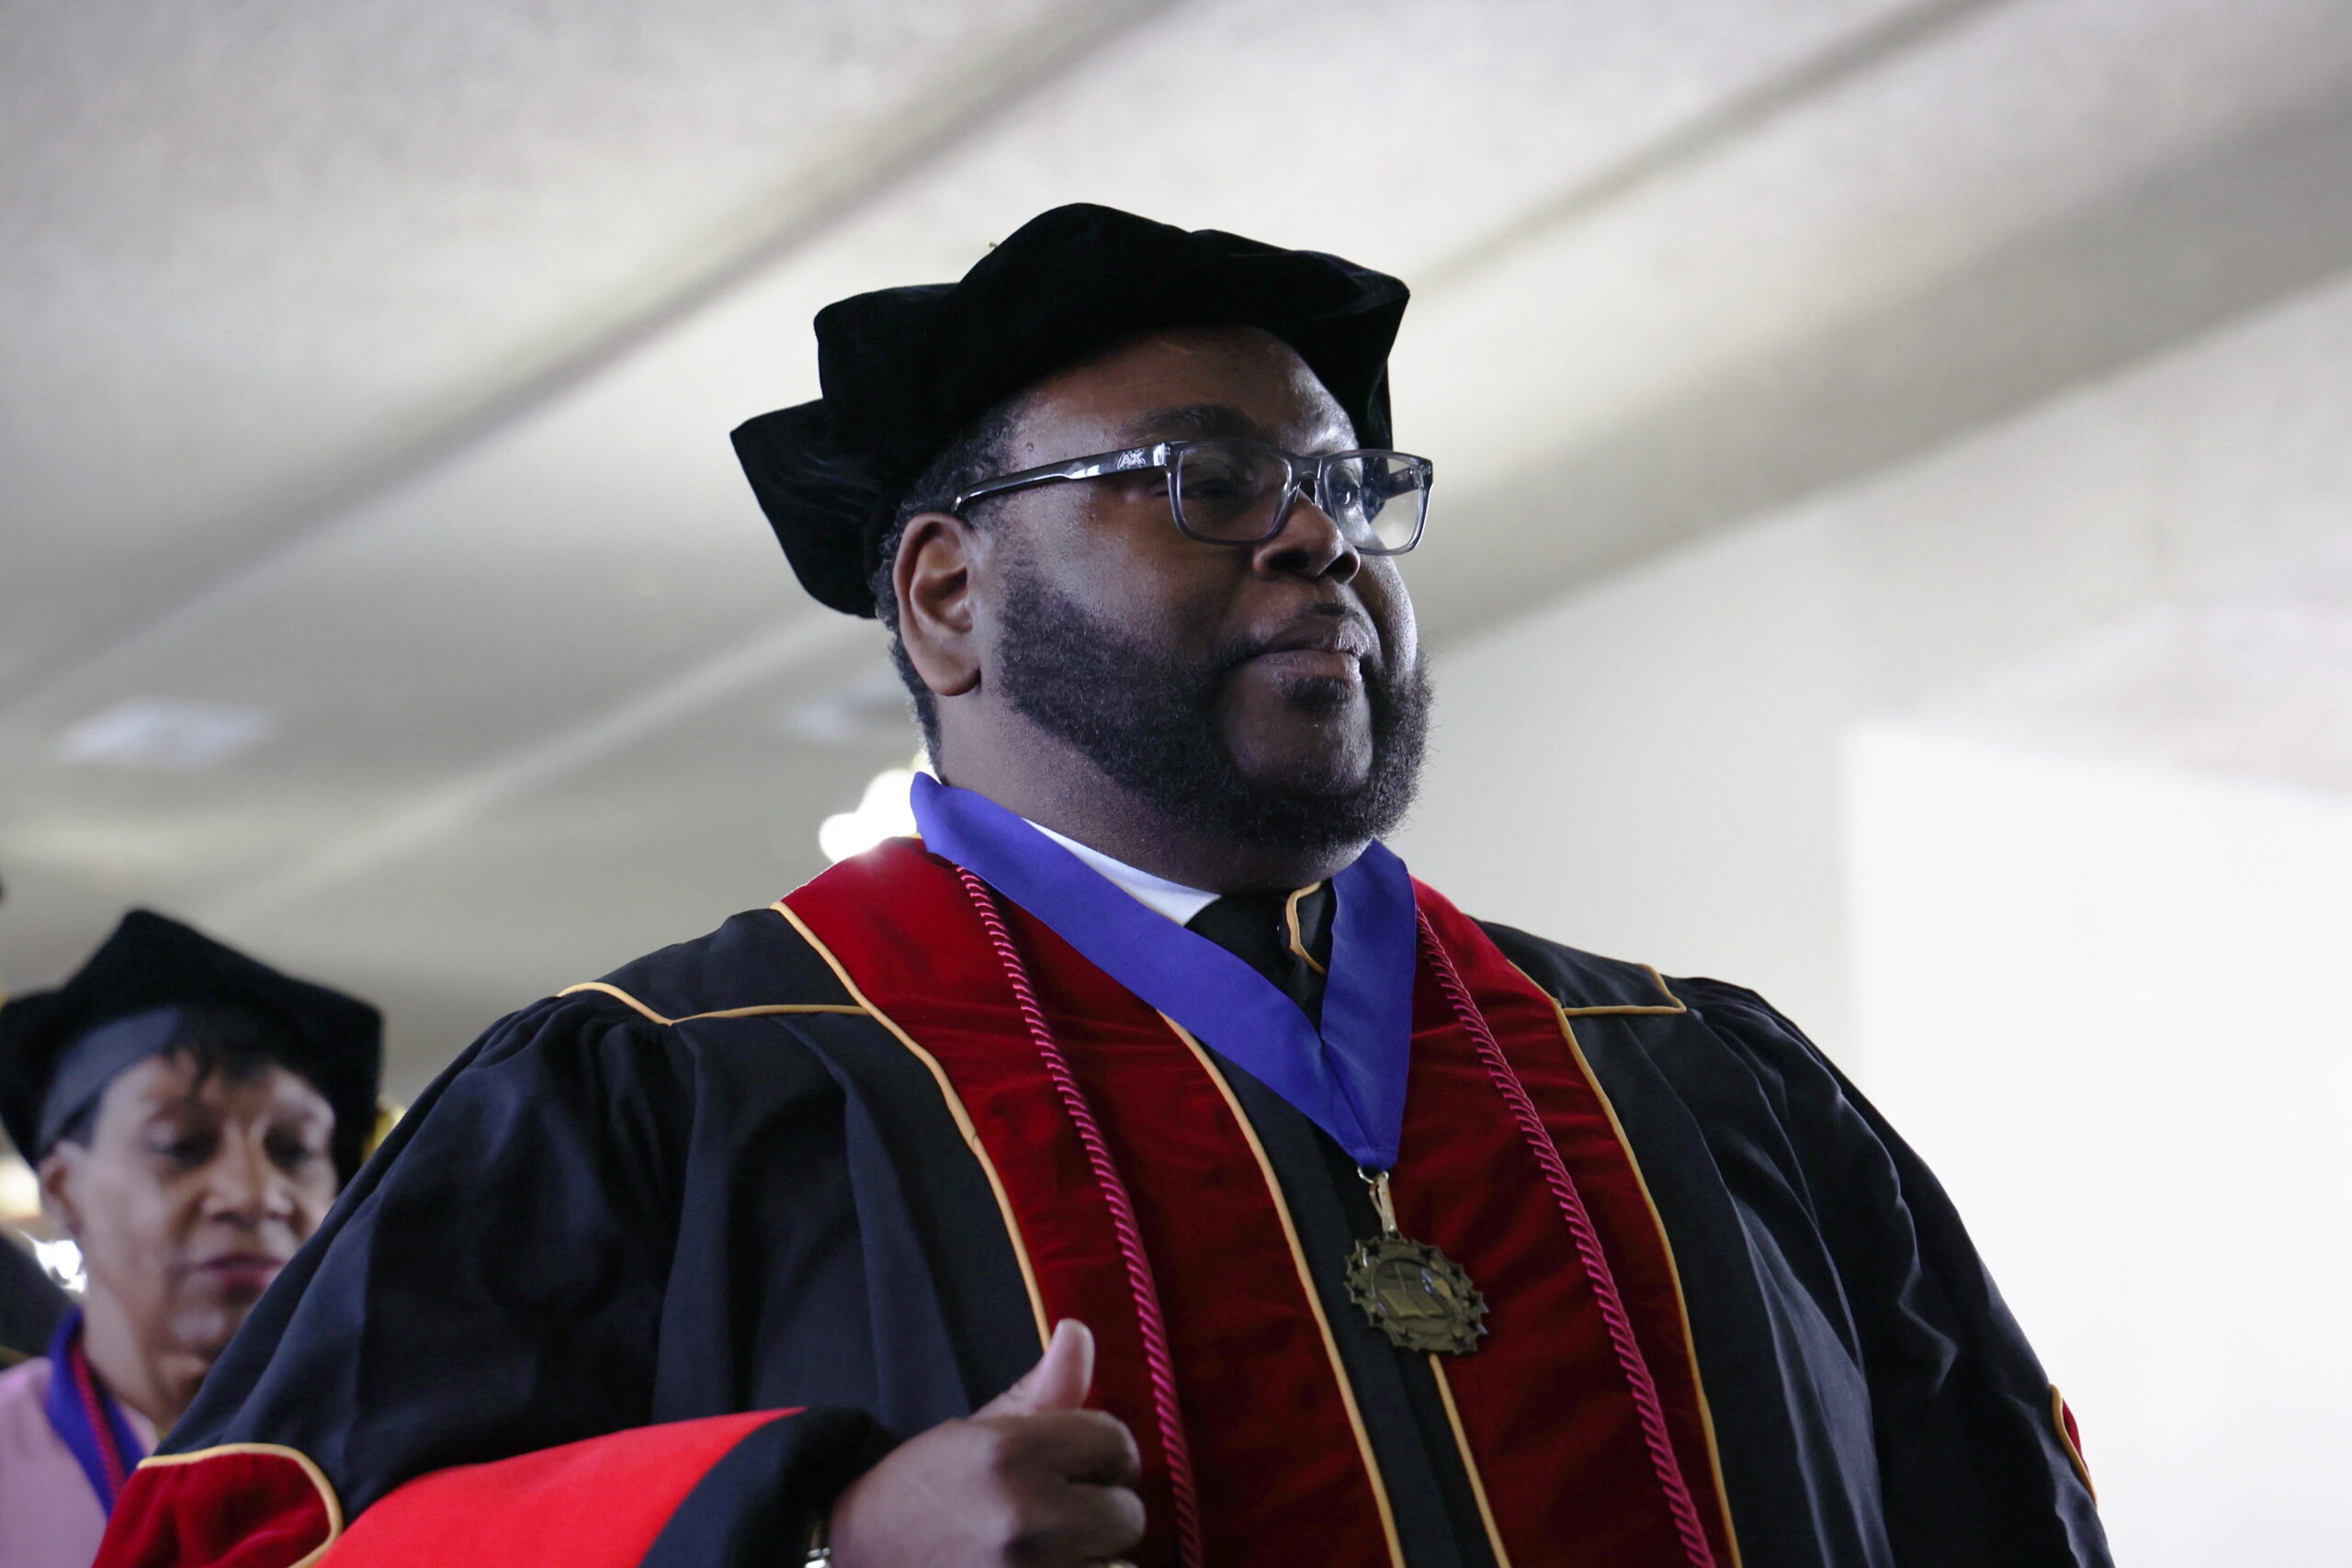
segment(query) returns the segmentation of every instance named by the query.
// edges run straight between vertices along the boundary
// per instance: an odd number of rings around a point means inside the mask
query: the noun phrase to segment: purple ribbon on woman
[[[97,1495],[102,1510],[109,1515],[128,1473],[145,1457],[145,1450],[117,1401],[97,1381],[82,1347],[83,1314],[77,1309],[60,1321],[47,1350],[51,1368],[44,1408],[50,1422],[83,1470]]]

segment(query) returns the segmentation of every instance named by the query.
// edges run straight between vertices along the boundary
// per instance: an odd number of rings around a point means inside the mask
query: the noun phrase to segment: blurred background
[[[2120,1562],[2340,1563],[2333,1500],[2352,1463],[2342,1122],[2352,1032],[2330,999],[2352,952],[2352,11],[2339,0],[341,0],[335,5],[5,0],[0,37],[0,985],[57,981],[132,903],[154,906],[385,1007],[401,1099],[500,1012],[773,898],[826,863],[819,832],[915,746],[875,632],[801,599],[731,460],[725,433],[745,416],[815,395],[809,316],[850,291],[953,276],[1037,209],[1078,198],[1339,253],[1403,276],[1417,290],[1396,361],[1398,442],[1439,465],[1430,535],[1408,567],[1441,688],[1433,765],[1402,853],[1465,908],[1585,947],[1761,988],[1853,1072],[1941,1172],[2082,1426]],[[23,1167],[0,1177],[0,1212],[38,1231]]]

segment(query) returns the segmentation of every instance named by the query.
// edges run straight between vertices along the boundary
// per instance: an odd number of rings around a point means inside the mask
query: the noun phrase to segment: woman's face
[[[334,1113],[308,1080],[274,1063],[235,1076],[217,1070],[198,1080],[195,1064],[185,1052],[147,1058],[118,1075],[100,1100],[86,1145],[62,1142],[42,1160],[40,1175],[47,1203],[81,1248],[93,1318],[103,1308],[119,1315],[161,1390],[191,1393],[268,1284],[320,1224],[339,1186],[330,1149]]]

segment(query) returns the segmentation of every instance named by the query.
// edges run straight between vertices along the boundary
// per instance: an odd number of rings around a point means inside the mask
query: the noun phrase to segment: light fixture
[[[818,835],[820,849],[834,863],[862,852],[889,837],[912,834],[916,829],[910,800],[910,790],[917,771],[927,771],[919,760],[915,766],[887,769],[877,774],[867,784],[858,806],[854,811],[828,816],[820,825]]]
[[[75,1295],[80,1295],[87,1285],[81,1251],[73,1240],[43,1241],[34,1237],[31,1243],[36,1260],[61,1287]]]
[[[192,773],[217,766],[258,747],[277,733],[278,723],[273,715],[253,706],[166,697],[144,696],[125,699],[78,722],[57,738],[56,752],[65,762],[132,770]]]
[[[30,1222],[40,1216],[41,1206],[38,1178],[28,1164],[13,1154],[0,1156],[0,1224]]]

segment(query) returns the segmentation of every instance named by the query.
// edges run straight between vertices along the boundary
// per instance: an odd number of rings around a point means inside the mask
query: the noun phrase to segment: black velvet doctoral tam
[[[1044,212],[996,246],[956,283],[903,287],[858,295],[828,306],[816,316],[821,398],[750,420],[733,433],[736,453],[803,587],[829,607],[866,617],[876,615],[870,583],[902,492],[943,446],[987,411],[1060,367],[1125,337],[1161,326],[1234,323],[1262,328],[1295,347],[1351,418],[1363,445],[1383,446],[1392,438],[1385,363],[1409,295],[1399,280],[1322,253],[1287,250],[1211,229],[1190,232],[1105,207],[1077,203]]]
[[[24,1158],[37,1161],[46,1150],[41,1130],[51,1092],[80,1045],[110,1024],[160,1010],[187,1009],[209,1018],[234,1017],[247,1025],[236,1032],[314,1086],[336,1113],[332,1150],[343,1179],[349,1179],[372,1140],[382,1055],[380,1013],[366,1001],[288,976],[167,917],[135,908],[75,975],[54,989],[25,993],[0,1008],[0,1120]],[[168,1028],[157,1043],[169,1044]]]

